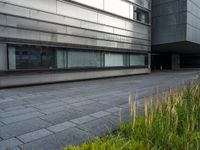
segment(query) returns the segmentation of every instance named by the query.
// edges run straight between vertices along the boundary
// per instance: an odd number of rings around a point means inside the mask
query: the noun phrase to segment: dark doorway
[[[161,54],[153,53],[151,56],[151,60],[152,68],[151,66],[152,70],[163,70],[172,69],[172,59],[171,54]]]
[[[200,54],[181,54],[180,58],[181,62],[180,61],[181,67],[182,68],[200,68]]]

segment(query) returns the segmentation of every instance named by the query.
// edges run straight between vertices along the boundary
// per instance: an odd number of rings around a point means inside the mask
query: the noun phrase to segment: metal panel
[[[200,16],[199,18],[200,14],[200,4],[199,0],[188,0],[187,3],[187,10],[188,8],[187,13],[187,41],[189,41],[200,44]]]
[[[129,10],[130,12],[129,7],[129,3],[123,2],[125,1],[117,0],[104,0],[104,4],[105,4],[104,6],[104,10],[115,14],[129,18],[130,17]]]
[[[34,19],[42,20],[56,23],[63,24],[71,25],[73,26],[80,27],[80,25],[84,28],[90,29],[107,32],[113,33],[113,28],[117,28],[116,27],[123,29],[121,30],[127,30],[140,32],[141,30],[143,33],[143,29],[139,30],[133,26],[145,26],[145,25],[140,24],[135,22],[130,21],[126,21],[125,26],[126,26],[124,29],[124,19],[120,19],[114,16],[110,16],[110,14],[107,18],[108,21],[112,18],[112,22],[107,22],[106,23],[108,25],[102,25],[102,23],[104,23],[106,22],[99,22],[100,24],[94,23],[76,19],[71,18],[57,15],[35,10],[31,10],[31,9],[26,11],[29,12],[30,17]],[[27,9],[10,5],[6,5],[5,4],[4,9],[0,10],[1,11],[4,13],[11,13],[12,15],[12,12],[7,12],[8,9],[16,9],[20,12],[22,9],[22,13],[17,13],[13,15],[18,15],[23,17],[27,17],[25,13],[24,14],[24,9]],[[103,20],[108,15],[103,14],[102,19]],[[135,24],[137,25],[132,26],[131,24]],[[55,19],[52,19],[53,18]],[[112,26],[114,27],[111,27]]]
[[[15,4],[23,6],[28,7],[34,8],[47,11],[49,12],[53,12],[56,13],[56,0],[4,0],[5,2],[9,2]]]
[[[72,0],[83,4],[90,6],[100,9],[104,9],[104,0]]]
[[[0,0],[0,14],[2,12],[3,13],[14,14],[21,15],[27,17],[29,17],[29,9],[16,6],[4,3],[3,4]]]
[[[98,16],[97,12],[84,8],[74,6],[74,5],[67,3],[58,1],[57,4],[57,13],[60,14],[72,17],[79,19],[88,20],[88,21],[97,22],[97,16]]]
[[[125,28],[125,20],[121,19],[119,19],[115,17],[109,15],[101,14],[99,12],[98,19],[98,23],[104,24],[107,25],[116,27],[121,28]]]
[[[183,0],[185,1],[176,0],[170,1],[153,0],[155,1],[152,1],[153,5],[153,13],[152,38],[153,36],[152,41],[153,45],[160,44],[176,42],[182,41],[186,41],[186,25],[187,21],[186,10],[187,1]]]

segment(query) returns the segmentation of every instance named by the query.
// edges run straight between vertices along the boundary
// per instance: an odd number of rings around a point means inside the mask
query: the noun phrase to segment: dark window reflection
[[[56,68],[55,57],[55,50],[52,48],[39,47],[33,46],[15,46],[16,60],[16,69],[49,69]]]
[[[12,70],[20,70],[49,69],[55,69],[86,68],[91,68],[114,67],[129,67],[127,66],[136,67],[146,67],[148,64],[148,54],[120,53],[97,51],[90,51],[78,49],[71,49],[63,48],[63,49],[51,47],[28,46],[22,45],[23,46],[17,45],[10,45],[8,50],[9,54],[9,69]]]
[[[147,24],[149,24],[149,19],[150,21],[149,16],[149,12],[146,11],[139,8],[137,8],[136,12],[135,10],[136,14],[136,19],[141,22]]]

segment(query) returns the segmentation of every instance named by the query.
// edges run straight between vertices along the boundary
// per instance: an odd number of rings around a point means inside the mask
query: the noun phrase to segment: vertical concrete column
[[[180,55],[178,54],[172,54],[172,70],[175,70],[180,69]]]
[[[8,70],[7,61],[7,45],[2,43],[0,43],[0,71],[7,71]]]

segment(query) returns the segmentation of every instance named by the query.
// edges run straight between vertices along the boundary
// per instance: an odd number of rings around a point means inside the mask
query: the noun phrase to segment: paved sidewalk
[[[110,130],[116,129],[120,122],[119,115],[120,113],[122,117],[122,121],[127,121],[127,117],[129,113],[128,102],[128,96],[131,92],[135,93],[137,90],[140,107],[142,108],[142,98],[151,94],[159,89],[161,90],[181,84],[184,82],[193,80],[200,74],[200,70],[192,70],[188,71],[168,72],[159,72],[146,75],[132,76],[126,77],[105,79],[66,83],[46,85],[8,89],[4,89],[0,90],[0,150],[10,149],[13,150],[18,150],[22,149],[27,150],[58,150],[63,148],[64,146],[72,144],[80,144],[95,137],[97,135],[101,136]]]

